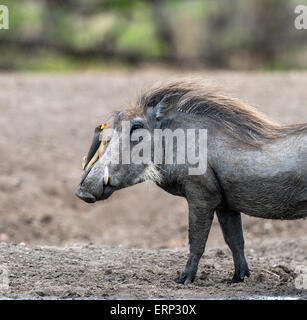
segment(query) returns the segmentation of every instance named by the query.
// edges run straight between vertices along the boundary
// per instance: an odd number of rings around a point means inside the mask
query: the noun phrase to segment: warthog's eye
[[[143,128],[145,126],[143,124],[138,122],[139,123],[136,123],[132,124],[130,132],[131,133],[136,130],[139,129]]]

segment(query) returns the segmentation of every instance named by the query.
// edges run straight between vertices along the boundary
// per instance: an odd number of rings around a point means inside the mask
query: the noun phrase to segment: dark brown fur
[[[180,96],[178,103],[170,106],[172,112],[183,112],[208,117],[215,122],[232,136],[247,144],[254,146],[260,146],[268,139],[275,139],[282,136],[300,131],[307,130],[307,123],[287,126],[280,125],[269,120],[261,113],[252,107],[244,103],[237,99],[231,98],[219,93],[216,89],[203,82],[197,81],[176,81],[162,86],[158,86],[146,92],[140,99],[138,104],[145,115],[148,106],[155,105],[165,96],[176,94]],[[140,113],[137,109],[133,112]]]

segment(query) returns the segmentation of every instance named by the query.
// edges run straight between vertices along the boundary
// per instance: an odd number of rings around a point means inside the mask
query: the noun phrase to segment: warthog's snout
[[[80,188],[76,190],[75,195],[79,198],[83,200],[88,203],[92,203],[96,202],[96,197],[89,193],[85,191],[80,187]]]

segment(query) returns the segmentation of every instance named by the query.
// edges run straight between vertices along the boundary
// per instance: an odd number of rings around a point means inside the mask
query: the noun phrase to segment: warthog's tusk
[[[86,168],[87,171],[95,162],[96,162],[99,157],[99,154],[102,149],[103,149],[105,142],[104,140],[103,140],[98,148],[96,152],[88,164]]]
[[[82,160],[82,169],[84,170],[87,159],[87,158],[85,155]]]
[[[106,185],[107,185],[109,178],[109,171],[107,166],[106,165],[104,172],[103,184]]]

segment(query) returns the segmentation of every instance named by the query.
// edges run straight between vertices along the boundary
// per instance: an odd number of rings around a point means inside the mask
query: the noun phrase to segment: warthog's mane
[[[247,104],[239,100],[222,94],[215,88],[202,81],[176,81],[167,84],[154,87],[143,94],[139,100],[138,105],[138,112],[142,111],[145,116],[148,107],[153,107],[163,99],[166,95],[177,95],[178,99],[174,104],[167,106],[167,112],[179,112],[207,117],[229,133],[233,137],[247,144],[255,146],[260,146],[268,139],[273,139],[297,132],[307,130],[307,123],[283,126],[269,120],[266,116]]]

